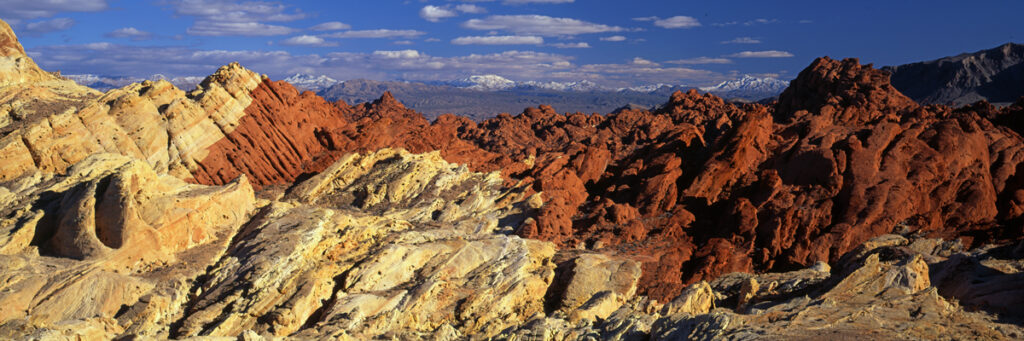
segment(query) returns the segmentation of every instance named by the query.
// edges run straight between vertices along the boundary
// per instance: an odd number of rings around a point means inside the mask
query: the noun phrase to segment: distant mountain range
[[[480,90],[488,87],[470,85],[462,87],[414,82],[378,81],[358,79],[338,83],[317,93],[329,100],[343,100],[348,103],[370,102],[377,99],[385,91],[389,91],[407,106],[423,113],[429,120],[445,113],[452,113],[469,117],[478,120],[490,117],[500,113],[518,113],[527,107],[536,107],[542,104],[550,105],[561,112],[607,113],[624,106],[650,108],[664,103],[664,99],[674,91],[682,89],[665,87],[653,92],[621,91],[576,91],[554,90],[537,87],[513,87],[502,90]]]
[[[651,108],[661,104],[673,92],[692,88],[679,85],[655,84],[624,88],[607,88],[587,80],[565,82],[515,81],[496,75],[476,75],[451,81],[439,82],[380,81],[361,79],[342,81],[323,75],[295,74],[283,80],[299,89],[313,91],[331,101],[342,100],[348,103],[370,102],[380,97],[381,93],[389,91],[411,108],[424,113],[427,117],[432,119],[444,113],[451,113],[478,119],[488,118],[500,113],[518,113],[527,107],[535,107],[543,104],[550,105],[560,112],[608,113],[622,107],[641,108]],[[713,93],[728,100],[746,102],[777,96],[786,88],[789,82],[771,78],[744,76],[740,79],[723,82],[716,86],[700,88],[700,91]],[[87,75],[65,75],[78,83],[102,91],[119,88],[135,82],[146,80],[166,79],[182,89],[192,89],[201,81],[201,77],[186,77],[168,78],[161,75],[155,75],[148,78]]]
[[[882,68],[891,73],[891,84],[904,94],[922,104],[950,104],[958,106],[984,100],[997,104],[1007,104],[1015,101],[1024,94],[1024,45],[1009,43],[996,48],[923,62]]]
[[[312,91],[316,92],[327,88],[341,82],[337,80],[323,75],[316,76],[305,74],[296,74],[284,79],[284,80],[299,89]]]
[[[311,90],[330,100],[343,100],[349,103],[357,103],[371,101],[379,97],[382,92],[389,91],[402,100],[404,104],[432,118],[445,113],[452,113],[478,119],[490,117],[500,113],[518,113],[524,108],[547,104],[562,112],[608,113],[622,107],[649,108],[662,104],[665,97],[678,90],[686,90],[690,88],[678,85],[659,84],[626,88],[606,88],[586,80],[570,82],[548,82],[528,81],[518,82],[496,75],[478,75],[447,82],[429,82],[376,81],[360,79],[341,82],[325,87],[321,77],[297,75],[289,78],[298,81],[292,83],[301,88]],[[714,87],[700,88],[705,92],[710,92],[727,99],[741,101],[752,101],[776,96],[784,90],[788,82],[775,79],[745,76],[738,80],[724,82]]]
[[[736,98],[750,100],[757,100],[777,96],[789,86],[789,82],[770,77],[766,78],[760,78],[746,75],[737,80],[726,81],[712,87],[706,87],[700,88],[701,91],[708,92],[727,99],[732,99]]]

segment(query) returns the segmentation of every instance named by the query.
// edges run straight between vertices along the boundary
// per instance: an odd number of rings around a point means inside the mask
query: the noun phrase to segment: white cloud
[[[105,37],[118,38],[125,38],[135,40],[146,40],[151,38],[154,36],[149,32],[139,30],[133,27],[123,27],[125,28],[120,28],[106,34]]]
[[[581,34],[624,31],[624,28],[593,23],[570,18],[558,18],[540,15],[498,15],[480,19],[472,19],[463,23],[463,27],[478,30],[500,30],[522,35],[553,36],[569,36]]]
[[[15,19],[32,19],[50,17],[63,12],[91,12],[102,11],[108,9],[107,0],[4,0],[0,6],[0,16],[6,20]]]
[[[681,59],[677,60],[667,61],[665,63],[686,65],[711,64],[728,64],[732,63],[732,60],[725,58],[696,57],[696,58]]]
[[[21,32],[28,36],[36,36],[47,33],[67,30],[73,26],[75,21],[69,18],[57,18],[53,19],[27,23]]]
[[[297,10],[289,12],[287,6],[275,2],[253,1],[240,2],[231,0],[178,0],[169,2],[174,8],[175,14],[199,17],[203,19],[212,20],[241,22],[258,21],[286,22],[306,18],[305,14]]]
[[[399,51],[374,51],[373,54],[375,56],[380,56],[385,58],[396,59],[413,59],[418,58],[422,55],[416,50],[401,50]]]
[[[738,37],[731,40],[720,42],[723,44],[758,44],[762,42],[760,40],[749,37]]]
[[[380,29],[374,29],[372,30],[355,30],[333,33],[325,35],[325,37],[334,38],[410,38],[414,38],[426,34],[425,32],[414,30],[402,30]]]
[[[575,43],[554,43],[549,45],[554,47],[566,49],[567,48],[590,48],[591,46],[586,42],[579,42]]]
[[[333,31],[350,29],[352,27],[349,25],[341,22],[335,21],[330,22],[325,22],[314,26],[309,29],[319,31]]]
[[[781,21],[777,19],[759,18],[758,19],[750,20],[742,23],[745,26],[751,26],[763,24],[772,24],[781,23]],[[729,26],[738,25],[742,22],[737,21],[729,21],[731,22],[717,23],[712,24],[712,26],[722,27]]]
[[[449,5],[441,6],[428,5],[423,7],[419,12],[420,17],[428,21],[437,23],[447,18],[457,17],[462,13],[479,14],[487,12],[485,8],[471,4],[458,4],[460,5],[453,6]]]
[[[650,16],[648,17],[640,17],[632,18],[632,20],[637,21],[646,22],[651,21],[655,21],[659,19],[659,17],[655,16]]]
[[[780,20],[776,19],[772,19],[761,18],[746,22],[745,21],[744,25],[749,26],[760,24],[769,24],[780,23]]]
[[[476,5],[470,4],[460,4],[455,7],[456,10],[464,13],[477,14],[485,13],[487,12],[485,8]]]
[[[458,13],[455,11],[447,8],[430,5],[428,5],[420,9],[419,16],[424,19],[431,22],[439,22],[443,19],[458,16]]]
[[[631,64],[636,65],[659,66],[658,65],[658,64],[649,60],[639,57],[635,57],[631,62]]]
[[[205,21],[197,21],[194,25],[186,30],[187,34],[201,36],[266,36],[285,35],[297,31],[293,28],[277,25],[273,25],[256,22],[227,22]]]
[[[335,46],[338,44],[331,42],[329,42],[322,38],[317,36],[307,35],[301,35],[282,40],[281,44],[285,45],[294,46]]]
[[[794,55],[790,52],[774,50],[768,50],[764,51],[745,51],[729,55],[729,57],[740,58],[778,58],[793,57]]]
[[[658,19],[654,21],[654,25],[659,27],[672,29],[681,28],[689,28],[702,26],[697,19],[692,17],[686,16],[675,16],[668,18],[662,19]]]
[[[537,36],[467,36],[465,37],[459,37],[451,41],[452,44],[459,45],[538,45],[544,43],[544,38]]]
[[[239,2],[230,0],[175,0],[169,2],[177,15],[198,17],[192,26],[185,31],[190,35],[211,36],[264,36],[283,35],[293,33],[296,29],[280,25],[267,24],[266,22],[288,22],[305,18],[305,14],[297,10],[290,11],[287,6],[277,3],[258,1]]]
[[[628,39],[627,38],[623,36],[619,35],[614,35],[616,36],[602,37],[600,39],[601,41],[618,42],[624,41]]]
[[[803,19],[805,20],[801,20],[797,23],[802,24],[810,24],[814,22],[811,20]]]
[[[392,44],[397,45],[412,45],[416,44],[412,41],[408,40],[398,40],[400,41],[396,41],[392,42]]]

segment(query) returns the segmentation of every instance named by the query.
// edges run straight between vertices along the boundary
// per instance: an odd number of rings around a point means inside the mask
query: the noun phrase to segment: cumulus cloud
[[[758,44],[762,42],[760,40],[749,37],[738,37],[731,40],[720,42],[723,44]]]
[[[431,22],[439,22],[444,19],[458,16],[461,13],[468,13],[475,14],[486,13],[486,9],[476,5],[470,4],[460,4],[453,7],[452,5],[441,6],[427,5],[422,8],[419,13],[420,17]]]
[[[586,42],[579,42],[575,43],[554,43],[549,45],[557,48],[561,48],[565,49],[570,48],[590,48],[591,46]]]
[[[442,19],[459,16],[457,12],[453,10],[442,7],[435,6],[431,5],[427,5],[422,8],[419,13],[420,17],[428,21],[433,22],[440,22]]]
[[[559,18],[540,15],[496,15],[481,19],[472,19],[465,22],[462,26],[469,29],[482,30],[492,30],[505,31],[521,35],[552,36],[569,36],[583,34],[624,31],[621,27],[598,24],[570,18]]]
[[[337,44],[333,42],[329,42],[322,38],[317,36],[307,35],[301,35],[286,39],[281,41],[281,44],[285,45],[294,46],[336,46]]]
[[[467,36],[465,37],[459,37],[451,41],[452,44],[459,45],[538,45],[544,43],[544,38],[537,36]]]
[[[352,27],[349,25],[341,22],[335,21],[325,22],[314,26],[309,29],[319,31],[333,31],[350,29]]]
[[[627,38],[623,36],[619,35],[613,35],[615,36],[601,37],[600,39],[601,41],[618,42],[624,41],[628,39]]]
[[[729,55],[728,57],[741,58],[779,58],[791,57],[795,56],[791,53],[786,51],[772,50],[767,50],[765,51],[745,51]]]
[[[108,9],[108,5],[107,0],[76,0],[72,1],[66,0],[5,0],[0,7],[0,17],[7,19],[33,19],[51,17],[59,13],[66,12],[91,12],[102,11]]]
[[[153,37],[152,33],[140,30],[133,27],[123,27],[125,28],[120,28],[106,34],[105,35],[106,37],[115,38],[124,38],[138,41],[143,40],[151,39]]]
[[[671,29],[682,28],[689,28],[702,26],[697,19],[692,17],[686,16],[675,16],[670,18],[660,19],[654,20],[654,25],[659,27]]]
[[[398,51],[374,51],[372,55],[392,59],[413,59],[418,58],[422,55],[416,50],[402,50]]]
[[[732,63],[732,60],[725,58],[696,57],[696,58],[681,59],[677,60],[667,61],[665,63],[686,65],[711,64],[728,64]]]
[[[425,32],[414,30],[402,30],[380,29],[374,29],[372,30],[353,30],[328,34],[324,37],[335,38],[414,38],[426,34]]]
[[[476,5],[470,4],[460,4],[455,7],[456,10],[464,13],[475,14],[479,14],[487,12],[485,8]]]
[[[636,65],[659,66],[657,65],[660,65],[656,63],[646,59],[639,57],[635,57],[631,62],[631,64]]]
[[[290,34],[298,30],[283,25],[267,24],[267,22],[288,22],[306,18],[305,14],[298,10],[291,10],[286,6],[278,3],[259,1],[252,1],[240,2],[229,0],[176,0],[168,3],[174,8],[175,14],[185,16],[197,16],[194,25],[186,30],[187,34],[202,36],[269,36]]]
[[[74,20],[67,18],[57,18],[53,19],[28,23],[25,25],[21,32],[28,36],[37,36],[48,33],[67,30],[74,25]]]

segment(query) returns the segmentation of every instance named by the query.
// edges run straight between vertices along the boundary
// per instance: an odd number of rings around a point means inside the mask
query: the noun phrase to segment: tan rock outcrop
[[[465,167],[446,163],[436,153],[419,155],[388,149],[365,155],[349,154],[319,174],[294,187],[285,197],[288,202],[275,202],[265,208],[240,232],[239,241],[211,271],[212,276],[200,286],[200,293],[174,336],[237,335],[246,329],[283,336],[298,332],[299,337],[339,337],[346,335],[365,339],[387,334],[427,335],[447,325],[463,335],[491,335],[543,311],[543,297],[554,276],[554,245],[507,235],[511,228],[498,226],[521,211],[523,196],[500,190],[500,176],[468,172]]]
[[[165,301],[164,307],[136,313],[134,317],[151,321],[145,328],[152,330],[165,329],[190,290],[188,283],[215,261],[233,233],[250,216],[255,200],[252,189],[244,179],[219,188],[188,184],[169,175],[157,175],[147,163],[118,155],[96,154],[71,167],[68,175],[55,177],[44,175],[22,178],[22,183],[8,184],[4,191],[13,194],[2,198],[4,219],[0,220],[0,274],[3,292],[0,297],[0,320],[9,322],[23,320],[31,325],[55,328],[70,321],[100,317],[104,324],[117,317],[120,310],[147,302]],[[113,325],[132,326],[120,321]]]
[[[1007,247],[969,254],[942,247],[928,248],[924,245],[942,245],[941,240],[884,236],[870,241],[845,257],[831,276],[827,268],[821,265],[797,271],[756,275],[737,273],[727,275],[710,283],[701,282],[686,289],[683,294],[657,312],[653,312],[640,302],[627,303],[606,318],[593,323],[573,323],[572,319],[555,315],[534,317],[520,327],[506,331],[494,338],[500,340],[515,340],[532,337],[549,340],[586,339],[716,340],[805,339],[840,338],[863,339],[981,339],[1002,340],[1017,339],[1024,334],[1024,328],[1013,323],[1014,319],[1001,320],[988,310],[968,311],[954,301],[941,296],[932,279],[943,278],[930,273],[929,266],[940,271],[962,271],[956,275],[987,279],[985,286],[1000,289],[988,293],[1010,298],[1019,292],[1010,284],[1020,273],[1021,258],[1012,258]],[[965,267],[964,259],[999,260],[991,263],[1015,274],[994,280],[985,270]],[[697,309],[679,309],[688,305]]]

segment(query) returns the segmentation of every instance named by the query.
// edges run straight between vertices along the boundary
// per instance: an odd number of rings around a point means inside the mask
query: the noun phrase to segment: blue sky
[[[359,78],[386,80],[451,80],[478,74],[495,74],[518,81],[591,81],[610,87],[664,83],[682,85],[705,86],[746,74],[791,79],[817,56],[858,57],[865,63],[891,65],[924,60],[994,47],[1005,42],[1024,42],[1024,25],[1018,24],[1024,1],[979,1],[968,5],[962,1],[751,1],[459,0],[299,1],[167,0],[143,1],[91,0],[0,0],[0,17],[13,25],[24,46],[43,68],[70,74],[147,77],[156,73],[171,76],[202,76],[233,60],[278,80],[294,73],[322,74],[341,80]]]

